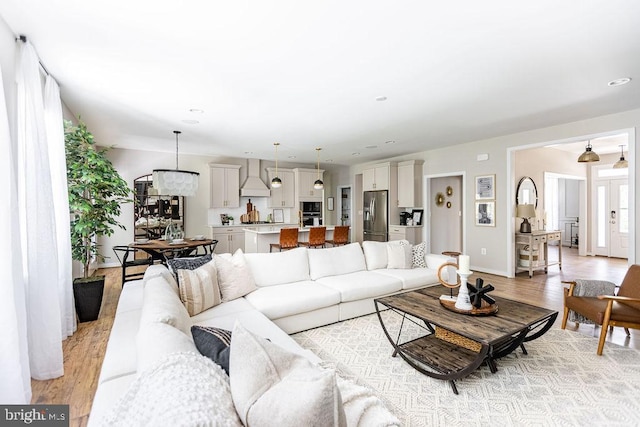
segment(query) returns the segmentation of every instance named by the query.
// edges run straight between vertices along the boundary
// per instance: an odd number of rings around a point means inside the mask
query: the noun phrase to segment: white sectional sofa
[[[113,414],[115,404],[122,404],[121,398],[140,375],[169,354],[177,352],[197,352],[190,330],[192,325],[209,326],[232,330],[236,321],[252,333],[268,339],[273,343],[316,364],[321,362],[315,354],[300,347],[288,334],[375,312],[373,300],[381,296],[438,284],[437,269],[444,263],[453,260],[447,256],[428,254],[422,259],[427,268],[388,268],[391,255],[389,246],[401,243],[364,242],[362,246],[358,243],[333,248],[319,249],[300,248],[278,253],[260,253],[215,255],[213,263],[217,257],[240,259],[246,264],[255,284],[252,291],[241,297],[225,302],[222,289],[223,302],[190,317],[181,300],[176,280],[166,267],[158,265],[148,267],[143,280],[128,282],[122,290],[109,340],[88,425],[102,425],[106,414]],[[377,412],[377,418],[385,419]]]

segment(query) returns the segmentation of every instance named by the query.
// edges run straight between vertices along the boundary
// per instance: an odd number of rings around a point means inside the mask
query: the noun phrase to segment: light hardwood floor
[[[112,268],[99,271],[98,273],[107,275],[103,303],[99,319],[93,322],[79,323],[77,332],[63,342],[65,376],[57,379],[46,381],[32,381],[33,398],[32,404],[70,404],[70,426],[86,426],[101,367],[121,288],[120,268]],[[627,260],[596,257],[578,257],[576,249],[563,248],[563,268],[561,272],[557,266],[550,267],[548,275],[538,270],[530,280],[526,272],[518,274],[516,278],[510,279],[483,273],[477,273],[471,276],[469,280],[473,284],[478,276],[497,288],[492,292],[496,295],[561,311],[563,307],[563,286],[561,282],[582,278],[606,279],[619,284],[627,269]],[[614,328],[614,333],[609,335],[608,341],[618,344],[640,349],[640,331],[632,330],[630,339],[621,328]],[[597,336],[600,332],[590,325],[581,325],[577,330],[581,333]],[[550,260],[556,255],[550,246]],[[594,340],[593,352],[596,351],[597,341]],[[570,324],[567,329],[575,329],[574,325]],[[555,325],[559,326],[561,313]]]

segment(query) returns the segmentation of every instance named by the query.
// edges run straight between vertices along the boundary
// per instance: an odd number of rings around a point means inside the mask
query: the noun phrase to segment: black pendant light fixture
[[[279,141],[274,143],[275,149],[275,176],[271,181],[271,187],[274,188],[279,188],[282,186],[282,182],[280,178],[278,176],[278,146],[280,145]]]
[[[314,189],[318,190],[322,190],[324,188],[324,184],[322,180],[320,178],[319,159],[319,153],[321,149],[320,147],[316,148],[317,156],[317,179],[314,183]]]
[[[590,141],[588,141],[588,143],[586,147],[585,152],[580,155],[578,159],[578,162],[596,162],[600,160],[599,156],[593,151],[592,152],[592,147]]]
[[[623,149],[624,149],[624,145],[620,145],[621,149],[621,155],[619,161],[616,162],[613,166],[613,168],[617,169],[624,168],[628,168],[628,161],[625,159]]]
[[[160,195],[183,196],[195,196],[198,188],[199,180],[199,173],[190,171],[179,170],[178,165],[178,137],[181,131],[175,130],[173,132],[176,138],[176,169],[153,169],[153,185]]]

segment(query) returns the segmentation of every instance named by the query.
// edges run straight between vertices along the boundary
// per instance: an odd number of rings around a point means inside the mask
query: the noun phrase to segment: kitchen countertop
[[[391,224],[388,226],[392,227],[396,227],[413,228],[420,228],[424,226],[422,225],[403,225]]]
[[[262,225],[257,225],[250,227],[245,227],[243,231],[247,232],[262,235],[275,234],[279,234],[282,227],[275,228],[275,227],[268,226],[263,229]],[[309,227],[299,228],[299,233],[304,233],[309,231],[313,226]],[[330,231],[334,230],[334,226],[326,226],[326,230]],[[291,224],[287,226],[296,226],[295,224]]]
[[[243,224],[241,223],[229,225],[209,225],[210,228],[225,228],[232,227],[237,228],[256,227],[260,226],[275,227],[282,227],[297,226],[297,223],[268,223],[264,223],[250,224]]]

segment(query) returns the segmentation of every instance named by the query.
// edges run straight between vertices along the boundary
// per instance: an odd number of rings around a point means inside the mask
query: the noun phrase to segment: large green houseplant
[[[70,217],[72,257],[82,263],[84,268],[84,278],[74,280],[74,294],[76,301],[76,309],[80,322],[98,319],[104,287],[104,276],[89,277],[90,264],[94,259],[104,260],[97,242],[97,236],[111,236],[115,227],[126,228],[116,221],[120,214],[122,204],[131,201],[132,192],[105,154],[107,149],[97,147],[93,136],[81,120],[76,126],[70,121],[65,121],[64,125]]]

